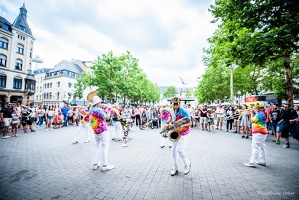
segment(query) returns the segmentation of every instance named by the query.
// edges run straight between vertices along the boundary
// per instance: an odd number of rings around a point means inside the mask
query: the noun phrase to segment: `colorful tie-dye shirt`
[[[264,135],[268,134],[268,132],[266,126],[266,116],[265,112],[264,112],[260,110],[251,118],[252,124],[252,134],[258,134],[256,133],[264,134]]]
[[[111,113],[111,117],[113,121],[119,121],[120,115],[119,111],[117,110],[119,109],[113,108],[112,108],[110,112]]]
[[[169,120],[171,116],[170,108],[168,106],[164,106],[160,108],[161,118],[161,123],[164,124],[169,121]]]
[[[85,124],[90,123],[90,116],[88,114],[84,114],[82,117],[81,122],[81,124]]]
[[[89,112],[90,120],[92,129],[93,129],[95,134],[100,134],[105,131],[107,131],[106,116],[106,115],[102,109],[96,107],[92,107]]]
[[[171,110],[172,122],[177,121],[185,117],[187,117],[191,120],[190,114],[189,113],[187,109],[180,107],[178,112],[176,113],[172,108]],[[176,130],[176,131],[180,133],[182,136],[187,135],[190,131],[190,127],[183,127]]]

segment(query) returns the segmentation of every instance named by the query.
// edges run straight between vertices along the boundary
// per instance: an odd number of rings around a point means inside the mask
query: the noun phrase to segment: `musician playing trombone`
[[[173,97],[171,100],[173,106],[171,110],[171,117],[167,123],[166,122],[165,127],[169,126],[170,123],[173,122],[177,121],[185,117],[189,118],[190,119],[189,123],[184,124],[179,128],[178,129],[180,130],[176,130],[181,136],[179,140],[174,142],[172,142],[172,155],[173,163],[170,175],[173,176],[177,174],[178,172],[178,156],[180,156],[183,161],[184,165],[184,174],[186,175],[190,172],[191,164],[186,154],[185,149],[185,148],[187,144],[191,124],[192,124],[190,115],[187,109],[184,108],[180,106],[181,98],[177,97]]]

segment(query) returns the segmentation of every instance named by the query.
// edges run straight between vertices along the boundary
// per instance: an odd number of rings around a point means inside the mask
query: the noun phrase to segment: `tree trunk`
[[[290,106],[293,107],[293,93],[292,76],[292,72],[290,64],[290,54],[289,50],[285,50],[284,53],[284,62],[285,80],[285,84],[286,98],[286,102],[292,105]]]

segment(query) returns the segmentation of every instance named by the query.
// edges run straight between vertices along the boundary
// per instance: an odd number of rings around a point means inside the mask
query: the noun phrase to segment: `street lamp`
[[[238,102],[240,108],[240,99],[241,91],[239,90],[237,91],[238,97]]]

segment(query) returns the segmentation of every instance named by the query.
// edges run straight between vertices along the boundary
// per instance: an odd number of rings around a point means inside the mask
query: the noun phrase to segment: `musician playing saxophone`
[[[192,123],[191,120],[190,114],[189,114],[188,110],[180,106],[181,99],[178,97],[173,97],[171,100],[173,107],[171,110],[171,117],[165,126],[167,127],[171,122],[174,122],[179,120],[187,116],[190,120],[190,122],[186,124],[184,124],[179,128],[176,131],[181,134],[181,138],[177,141],[176,142],[172,142],[172,155],[173,163],[171,171],[171,176],[177,175],[178,171],[178,161],[179,157],[177,156],[180,156],[183,161],[185,167],[184,168],[184,174],[186,175],[190,172],[191,164],[186,154],[185,149],[188,139],[188,135],[190,131],[190,127]]]

